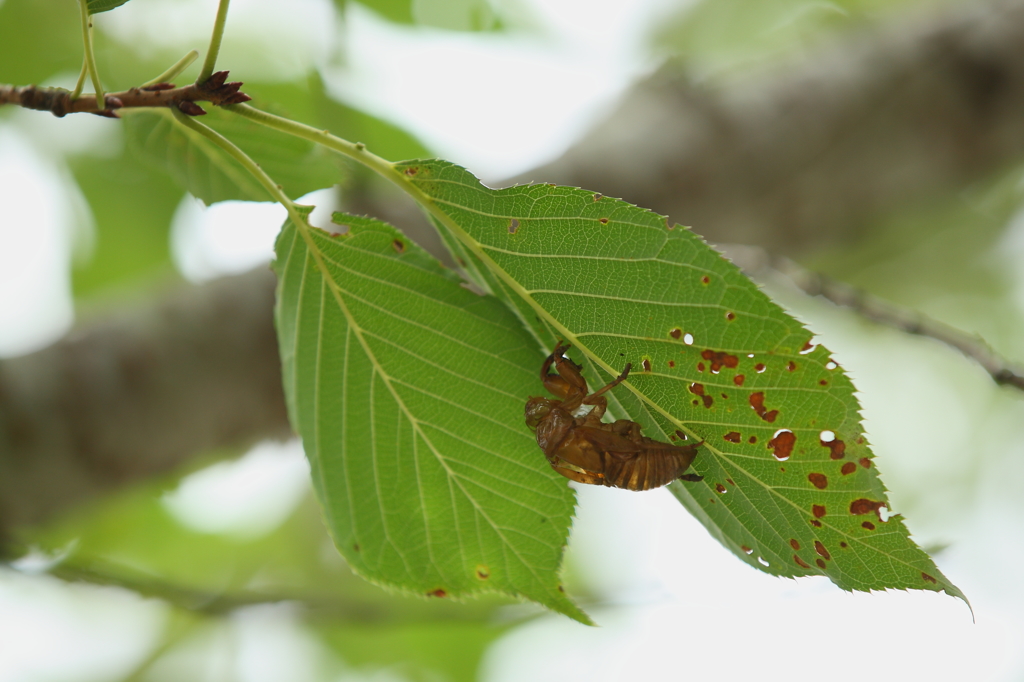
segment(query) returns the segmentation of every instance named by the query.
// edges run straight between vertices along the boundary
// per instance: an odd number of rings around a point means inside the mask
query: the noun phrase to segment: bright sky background
[[[758,573],[733,558],[664,491],[641,494],[588,487],[582,491],[569,559],[609,606],[591,611],[602,627],[590,630],[555,615],[541,617],[507,635],[486,657],[484,678],[493,682],[642,679],[795,680],[817,671],[824,680],[1017,680],[1024,676],[1024,590],[1018,585],[1023,546],[1017,541],[1024,514],[1017,488],[1024,470],[1021,400],[991,387],[988,380],[949,351],[928,342],[872,330],[824,306],[789,296],[859,383],[870,433],[898,511],[904,490],[931,490],[929,521],[909,521],[921,543],[953,543],[937,557],[940,568],[972,598],[977,625],[962,602],[934,593],[845,594],[823,579],[781,580]],[[348,29],[348,61],[327,69],[331,91],[413,130],[439,153],[494,181],[558,154],[637,76],[653,67],[641,49],[643,31],[662,14],[667,0],[531,0],[526,6],[543,31],[531,37],[494,37],[388,26],[363,9],[353,11]],[[0,126],[0,254],[8,254],[0,271],[0,357],[27,352],[57,339],[73,322],[66,267],[75,250],[87,254],[91,220],[51,150],[60,144],[115,143],[92,121],[75,122],[85,133],[66,135],[72,117],[59,123],[30,112]],[[4,573],[0,575],[0,682],[46,679],[104,679],[132,666],[158,636],[167,611],[161,606],[117,591]],[[308,485],[306,463],[296,445],[258,448],[238,462],[219,464],[188,478],[163,501],[182,522],[204,532],[244,536],[265,531],[285,517]],[[208,208],[187,198],[176,212],[171,245],[182,273],[197,282],[267,261],[283,213],[274,205],[229,203]],[[313,679],[321,650],[292,611],[285,607],[248,610],[188,646],[194,654],[233,640],[239,659],[210,662],[211,680],[232,672],[241,681]],[[283,57],[271,52],[248,67],[285,80],[335,56],[333,9],[317,0],[289,2],[234,0],[224,59],[254,36],[288,47]],[[137,0],[100,19],[113,34],[146,34],[152,46],[203,47],[215,0]],[[988,452],[975,496],[965,500],[951,492],[967,447]],[[1006,247],[1024,255],[1024,238],[1010,236]],[[39,642],[59,643],[60,655],[44,655]],[[175,679],[173,660],[161,673]]]

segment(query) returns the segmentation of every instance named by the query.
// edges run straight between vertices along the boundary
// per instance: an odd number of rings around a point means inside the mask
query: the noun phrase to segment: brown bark
[[[157,300],[85,326],[57,344],[33,354],[0,362],[0,534],[39,522],[125,484],[171,471],[192,457],[219,448],[237,448],[262,438],[283,438],[289,434],[272,319],[274,276],[266,269],[201,286],[182,286]]]

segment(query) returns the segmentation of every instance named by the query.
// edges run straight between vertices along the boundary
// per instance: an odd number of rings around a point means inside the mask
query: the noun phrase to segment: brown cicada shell
[[[537,441],[553,469],[560,474],[576,482],[642,491],[657,488],[681,477],[697,478],[683,475],[694,459],[701,443],[679,446],[657,441],[641,435],[641,425],[629,420],[618,420],[611,424],[600,421],[607,408],[607,401],[603,394],[616,386],[628,376],[631,365],[627,364],[621,375],[593,394],[588,394],[588,387],[579,366],[563,355],[570,345],[560,343],[542,365],[540,376],[545,387],[561,400],[530,397],[525,406],[526,424],[536,431]],[[575,416],[585,404],[593,408],[581,416]],[[548,373],[554,363],[557,374]]]

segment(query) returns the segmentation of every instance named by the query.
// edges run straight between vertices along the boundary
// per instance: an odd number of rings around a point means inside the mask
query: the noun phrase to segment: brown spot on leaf
[[[476,574],[479,579],[484,580],[489,579],[490,575],[489,568],[484,565],[478,565],[476,568]]]
[[[826,560],[831,560],[830,554],[821,541],[815,540],[814,544],[815,550],[818,554]]]
[[[796,370],[797,366],[795,362],[791,361],[787,363],[787,369],[788,371],[792,371]]]
[[[392,245],[396,252],[400,254],[404,252],[405,248],[405,244],[400,240],[396,239],[392,241]]]
[[[701,278],[701,282],[706,285],[710,283],[710,277],[706,275]]]
[[[793,549],[798,551],[800,549],[800,545],[798,541],[795,539],[791,539],[790,541],[790,545]]]
[[[734,443],[739,443],[741,440],[741,435],[737,432],[733,431],[726,434],[723,437],[725,440]]]
[[[850,506],[850,513],[854,515],[862,515],[878,511],[882,507],[886,506],[885,502],[874,501],[864,498],[860,498],[853,501]]]
[[[827,478],[824,474],[818,473],[812,473],[808,475],[808,479],[815,487],[819,489],[823,489],[827,488],[828,483]]]
[[[826,569],[826,565],[824,561],[820,558],[816,560],[816,564],[817,564],[819,568],[823,570]]]
[[[795,434],[788,430],[781,430],[768,442],[767,447],[772,448],[774,456],[781,461],[785,461],[791,456],[796,438]]]
[[[745,376],[741,374],[737,375],[733,377],[733,382],[738,386],[742,386],[745,381]]]
[[[408,176],[415,176],[418,172],[419,171],[418,167],[409,167],[404,170],[404,173]]]
[[[669,360],[668,363],[668,364],[670,368],[674,368],[675,367],[675,363],[673,360]]]
[[[846,462],[841,469],[841,474],[845,476],[850,474],[854,472],[857,468],[855,462]]]
[[[743,552],[749,555],[752,554],[753,550],[749,547],[745,545],[742,545],[741,548]]]
[[[762,363],[758,363],[755,365],[755,369],[757,373],[762,373],[766,370],[766,366]]]
[[[756,436],[751,436],[748,440],[749,443],[751,444],[755,444],[757,441],[758,440]]]
[[[839,439],[835,439],[831,441],[819,440],[819,442],[822,447],[826,447],[830,449],[830,458],[834,460],[844,459],[846,446],[845,442]]]
[[[818,528],[822,528],[822,524],[818,519],[813,519],[810,521],[811,525],[812,525]]]
[[[703,362],[698,362],[697,364],[697,368],[699,372],[704,372],[705,370],[705,366]]]
[[[603,195],[599,193],[596,193],[593,195],[593,199],[595,202],[600,200],[603,196]]]
[[[770,423],[775,421],[778,415],[778,410],[767,411],[764,406],[764,392],[755,392],[750,395],[749,401],[751,406],[762,419]]]
[[[508,229],[510,234],[515,234],[518,229],[519,225],[519,221],[513,217],[510,222]]]
[[[608,224],[609,220],[608,218],[604,217],[603,217],[599,219],[599,222],[604,225]]]
[[[844,541],[841,541],[840,543],[840,547],[846,549],[844,548],[848,548],[848,544]]]
[[[861,466],[865,468],[870,468],[871,466],[871,461],[868,457],[863,457],[858,460]]]
[[[676,430],[674,434],[683,440],[686,440],[687,438],[685,434],[679,430]]]
[[[921,575],[923,580],[930,582],[934,584],[937,584],[937,579],[932,576],[922,571]]]
[[[865,440],[863,436],[859,436],[856,441],[857,444],[860,445],[864,444]]]
[[[810,338],[803,346],[800,350],[801,355],[810,351],[814,348],[814,344],[812,342]]]
[[[720,494],[727,492],[727,490],[724,485],[720,483],[716,483],[715,487],[716,491]]]
[[[823,379],[819,381],[819,384],[822,386],[826,386],[828,385],[828,381],[824,379]]]
[[[803,568],[808,569],[810,568],[810,566],[798,556],[794,555],[793,559],[797,564]]]
[[[726,316],[727,321],[733,321],[736,317],[735,313],[731,312],[727,312],[725,318]]]
[[[699,383],[694,382],[689,386],[689,391],[695,395],[699,396],[702,400],[705,408],[710,408],[713,403],[713,398],[705,393],[704,385]]]
[[[823,505],[812,505],[812,514],[817,518],[823,518],[826,514],[826,507]]]
[[[701,357],[710,363],[710,368],[713,373],[717,373],[721,370],[723,366],[729,368],[734,368],[738,366],[738,357],[721,351],[717,352],[707,349],[701,352]]]
[[[651,363],[649,359],[648,358],[644,358],[642,362],[642,365],[645,372],[650,372],[651,370]]]
[[[678,328],[673,328],[669,333],[671,337],[676,339],[680,339],[682,335],[682,330]]]
[[[356,544],[353,544],[353,549],[355,552],[359,552],[361,549],[360,545],[358,543],[354,543]]]
[[[447,597],[447,592],[443,589],[439,588],[434,590],[427,593],[427,596],[442,598]]]
[[[876,527],[872,522],[866,521],[861,524],[865,529],[871,531],[875,530]]]

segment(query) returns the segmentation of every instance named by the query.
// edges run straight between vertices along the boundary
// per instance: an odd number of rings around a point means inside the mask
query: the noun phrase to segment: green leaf
[[[137,153],[155,165],[165,170],[185,189],[208,204],[228,200],[267,201],[270,197],[264,188],[226,153],[207,138],[178,124],[168,110],[129,111],[124,115],[129,146]],[[212,108],[204,120],[248,153],[293,198],[333,185],[337,180],[340,166],[336,157],[321,147],[294,137],[270,133],[264,128],[244,118]]]
[[[90,14],[95,14],[110,11],[128,2],[130,0],[87,0],[87,7]]]
[[[463,598],[490,591],[529,598],[584,622],[589,620],[559,589],[558,572],[575,496],[546,465],[522,419],[525,397],[537,388],[536,371],[543,357],[527,334],[500,302],[466,291],[454,275],[388,225],[366,218],[335,216],[347,224],[347,233],[336,235],[287,223],[276,245],[279,284],[276,317],[289,413],[311,463],[315,487],[336,545],[354,570],[371,581],[423,596]]]
[[[44,83],[58,73],[69,72],[77,74],[82,64],[82,41],[79,9],[67,0],[7,0],[0,4],[0,82],[16,84]]]
[[[685,434],[704,443],[692,468],[704,481],[671,483],[672,493],[729,549],[753,567],[779,576],[824,575],[846,590],[905,588],[939,590],[964,597],[911,540],[901,517],[885,515],[886,496],[860,422],[859,408],[851,381],[804,327],[767,298],[747,277],[687,229],[670,225],[664,217],[618,200],[576,188],[534,185],[491,191],[464,169],[442,160],[397,163],[396,168],[423,195],[434,217],[476,280],[506,300],[541,343],[551,344],[556,336],[574,344],[592,387],[604,385],[631,363],[634,371],[609,397],[611,416],[638,421],[649,436],[665,441]]]
[[[183,195],[182,190],[167,181],[166,176],[148,167],[125,149],[114,158],[99,158],[90,155],[71,158],[69,164],[94,216],[96,227],[95,246],[88,262],[76,268],[73,274],[73,285],[76,296],[88,295],[99,290],[135,281],[158,273],[174,271],[170,256],[169,235],[172,216]]]

